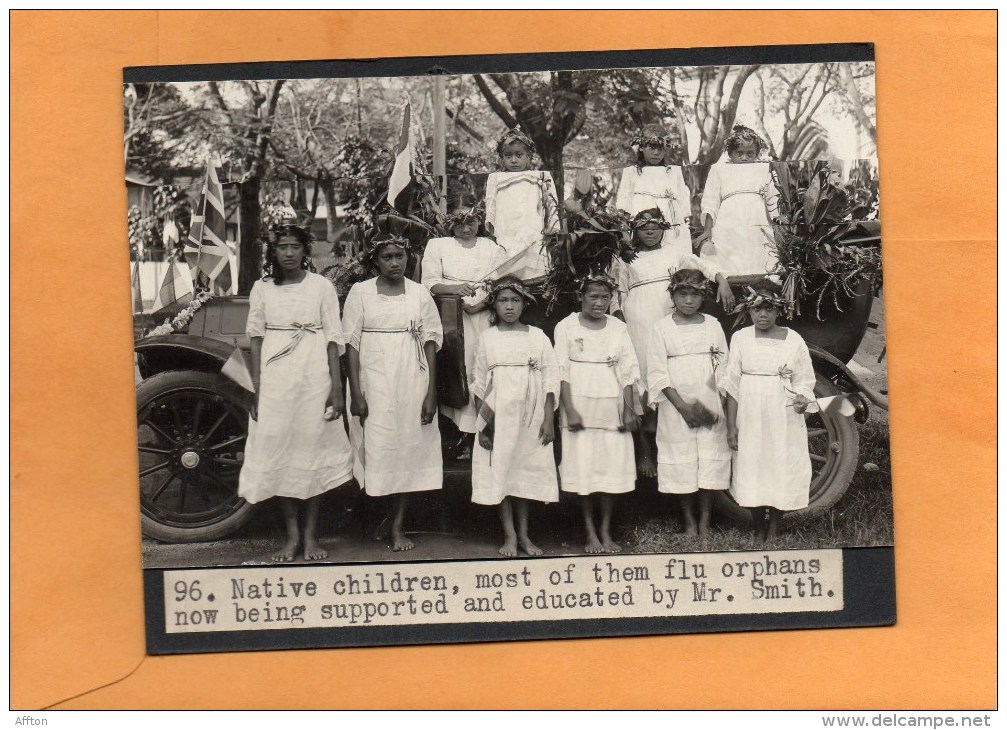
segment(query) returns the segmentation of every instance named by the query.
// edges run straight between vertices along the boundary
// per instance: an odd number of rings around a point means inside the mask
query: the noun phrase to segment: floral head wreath
[[[725,146],[728,152],[738,148],[742,144],[748,142],[755,143],[758,154],[764,150],[768,150],[769,146],[765,139],[754,130],[742,124],[735,124],[732,129],[732,133],[728,137],[725,142]]]
[[[536,300],[525,285],[523,281],[514,276],[505,276],[490,285],[488,298],[490,305],[494,303],[497,297],[500,292],[509,289],[517,293],[528,304],[535,304]]]
[[[578,292],[583,294],[591,283],[598,283],[603,285],[613,292],[618,289],[618,285],[614,278],[603,272],[597,272],[595,273],[590,273],[585,276],[575,280]]]
[[[485,209],[484,202],[481,201],[472,206],[461,207],[449,214],[443,215],[442,220],[443,228],[450,233],[454,228],[463,223],[474,222],[480,223],[484,220],[485,214]]]
[[[649,224],[656,224],[662,229],[670,229],[671,225],[664,217],[660,210],[656,208],[652,208],[641,211],[634,216],[631,223],[631,229],[635,231]]]
[[[708,296],[710,292],[710,282],[702,273],[697,270],[679,269],[680,270],[669,269],[670,283],[668,289],[672,294],[681,289],[691,289],[701,292],[704,296]]]
[[[767,289],[761,287],[757,290],[751,286],[746,286],[746,294],[736,306],[732,313],[738,313],[767,304],[780,309],[784,314],[789,310],[790,303],[782,294],[774,293]]]
[[[658,125],[648,125],[632,138],[630,144],[633,150],[638,153],[641,147],[650,145],[668,149],[672,147],[673,143],[672,137],[666,133],[662,127]]]
[[[379,249],[387,245],[392,245],[404,249],[407,253],[410,248],[410,243],[407,238],[389,233],[382,233],[368,243],[365,250],[365,259],[371,260]]]
[[[269,230],[273,242],[277,242],[282,236],[291,236],[297,238],[303,245],[309,245],[316,239],[307,227],[297,225],[294,219],[290,218],[286,218],[272,226]]]
[[[516,126],[503,134],[498,143],[497,148],[498,154],[502,154],[503,149],[506,145],[516,141],[528,147],[531,153],[536,153],[536,148],[534,143],[531,139],[521,128]]]

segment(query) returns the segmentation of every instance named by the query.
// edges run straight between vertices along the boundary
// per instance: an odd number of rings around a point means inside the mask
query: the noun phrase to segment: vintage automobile
[[[231,534],[248,521],[254,508],[237,495],[238,475],[241,467],[252,395],[220,372],[236,346],[246,350],[250,347],[244,332],[248,306],[247,297],[218,297],[205,304],[192,318],[186,333],[147,337],[136,342],[135,351],[141,379],[137,387],[137,413],[141,515],[144,535],[166,542],[193,542],[215,540]],[[887,397],[870,389],[847,367],[866,331],[874,297],[873,282],[864,279],[852,295],[825,300],[820,310],[808,305],[790,324],[807,340],[817,375],[816,396],[850,394],[857,411],[853,418],[828,411],[806,415],[813,472],[809,506],[793,516],[818,514],[832,507],[843,496],[857,468],[859,448],[857,422],[866,422],[870,402],[887,410]],[[442,404],[457,405],[467,400],[462,348],[461,307],[456,297],[437,297],[446,334],[439,358],[438,388]],[[573,300],[558,303],[547,313],[542,305],[529,312],[530,320],[551,335],[555,323],[572,311]],[[880,239],[875,225],[863,224],[853,233],[863,245],[876,245]],[[736,318],[709,302],[706,312],[721,319],[729,338]],[[725,496],[719,508],[743,520],[749,515]],[[757,277],[731,277],[731,285],[737,289]]]

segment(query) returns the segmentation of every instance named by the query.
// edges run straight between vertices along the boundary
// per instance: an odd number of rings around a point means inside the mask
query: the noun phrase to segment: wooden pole
[[[433,91],[432,106],[434,126],[433,133],[433,173],[440,189],[440,199],[439,203],[442,213],[446,211],[446,193],[447,189],[446,172],[446,115],[445,111],[446,95],[446,81],[444,76],[438,75],[433,77]]]

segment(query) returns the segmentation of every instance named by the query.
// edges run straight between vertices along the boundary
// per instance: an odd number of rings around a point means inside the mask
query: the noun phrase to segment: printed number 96
[[[202,593],[199,580],[195,580],[190,583],[180,580],[175,582],[174,589],[176,594],[175,601],[180,602],[185,600],[194,601],[199,601],[202,597]]]

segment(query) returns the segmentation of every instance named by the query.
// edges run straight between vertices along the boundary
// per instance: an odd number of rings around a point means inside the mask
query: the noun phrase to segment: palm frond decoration
[[[772,179],[778,193],[770,243],[779,262],[775,272],[782,281],[783,292],[789,303],[789,315],[799,314],[802,301],[814,301],[816,318],[821,319],[821,304],[828,299],[841,312],[840,296],[853,297],[855,287],[866,279],[878,284],[881,274],[880,248],[876,244],[864,245],[849,238],[858,224],[865,198],[869,200],[870,192],[850,184],[842,185],[827,161],[771,163]]]

